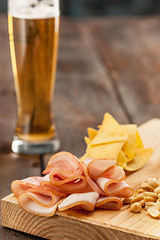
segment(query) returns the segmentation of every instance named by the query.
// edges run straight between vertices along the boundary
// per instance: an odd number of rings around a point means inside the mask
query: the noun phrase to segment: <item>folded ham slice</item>
[[[99,194],[95,192],[90,192],[88,193],[82,193],[72,194],[70,195],[66,198],[59,204],[58,209],[59,211],[63,211],[68,209],[71,208],[79,207],[84,209],[88,211],[93,211],[97,200],[99,196]]]
[[[113,197],[107,196],[103,197],[101,196],[97,201],[95,207],[107,209],[114,210],[119,210],[122,206],[122,200],[118,197]]]
[[[56,169],[62,169],[74,174],[75,175],[79,175],[83,173],[83,169],[81,164],[78,158],[74,155],[68,152],[63,151],[53,155],[50,159],[47,165],[47,167],[43,172],[43,174],[47,174]]]
[[[77,157],[70,153],[66,152],[61,152],[54,155],[50,159],[46,169],[43,173],[49,173],[49,181],[58,189],[68,194],[81,191],[86,188],[87,184],[86,179],[83,175],[84,170],[83,169],[82,165],[80,162],[77,158]]]
[[[53,185],[50,181],[45,181],[45,180],[41,182],[40,185],[40,186],[50,188],[54,194],[58,196],[63,197],[67,196],[67,193]]]
[[[105,193],[98,185],[94,180],[95,179],[92,179],[89,175],[87,165],[86,167],[85,163],[83,163],[83,166],[86,179],[88,184],[92,190],[102,195],[105,195]]]
[[[17,197],[23,193],[25,191],[31,188],[35,187],[40,186],[40,183],[43,179],[43,177],[39,177],[40,176],[36,177],[29,177],[25,179],[21,180],[16,180],[11,183],[11,189],[15,196]]]
[[[82,191],[87,185],[86,178],[82,175],[76,175],[71,173],[67,171],[58,169],[59,170],[52,171],[50,175],[50,181],[53,185],[67,193],[70,193]]]
[[[101,176],[105,174],[108,170],[110,168],[116,165],[116,161],[112,159],[98,159],[94,160],[90,158],[88,158],[84,160],[84,162],[87,167],[89,176],[92,178],[96,178]]]
[[[54,194],[51,189],[42,187],[38,187],[36,188],[32,188],[26,191],[18,197],[18,201],[21,208],[28,212],[33,214],[36,215],[48,217],[54,215],[55,212],[57,208],[58,204],[61,199],[61,197]]]
[[[114,166],[110,168],[109,167],[108,171],[105,172],[102,176],[102,177],[106,177],[106,178],[110,179],[114,180],[112,179],[119,181],[123,181],[125,178],[125,173],[123,169],[121,167],[117,166]]]
[[[118,181],[113,179],[109,179],[105,177],[101,177],[97,179],[97,184],[102,188],[106,195],[113,196],[117,196],[125,198],[129,198],[133,193],[133,189],[129,187],[129,186],[126,182],[122,181]]]
[[[105,188],[104,189],[102,178],[105,178],[105,183],[108,182],[108,185],[113,182],[121,181],[125,179],[125,174],[124,170],[120,167],[119,166],[115,166],[116,162],[115,160],[105,159],[98,159],[94,160],[90,158],[85,159],[83,165],[85,175],[88,183],[92,189],[102,195],[106,195]],[[104,177],[99,177],[102,176]],[[100,178],[100,182],[99,180]]]

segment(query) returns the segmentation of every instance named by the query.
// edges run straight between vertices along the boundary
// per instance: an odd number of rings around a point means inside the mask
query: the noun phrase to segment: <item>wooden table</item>
[[[126,123],[130,122],[140,124],[154,117],[160,117],[160,18],[113,18],[89,19],[85,20],[65,19],[61,19],[61,28],[59,54],[58,69],[54,101],[54,110],[58,134],[61,142],[61,150],[69,151],[78,156],[82,155],[85,149],[85,144],[83,138],[86,133],[87,127],[95,127],[101,122],[105,112],[109,112],[121,123]],[[40,175],[40,165],[38,157],[30,156],[31,157],[17,155],[11,152],[11,143],[14,129],[16,122],[16,100],[11,66],[9,50],[7,27],[7,19],[6,15],[0,15],[0,199],[10,193],[10,183],[15,179],[21,179],[33,175]],[[36,237],[5,228],[0,225],[0,239],[7,240],[22,239],[41,239]],[[50,155],[44,157],[46,163]]]

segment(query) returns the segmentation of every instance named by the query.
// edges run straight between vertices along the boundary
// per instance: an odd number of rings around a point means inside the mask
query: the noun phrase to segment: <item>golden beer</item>
[[[55,127],[53,124],[53,118],[51,108],[55,78],[57,58],[58,41],[59,31],[59,16],[46,18],[21,18],[8,15],[10,48],[12,64],[14,77],[18,108],[18,114],[16,130],[16,136],[20,139],[33,142],[36,141],[40,142],[55,138]]]

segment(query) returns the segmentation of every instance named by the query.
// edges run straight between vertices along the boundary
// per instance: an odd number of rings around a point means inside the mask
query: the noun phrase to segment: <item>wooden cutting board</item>
[[[59,212],[57,211],[55,216],[47,218],[37,216],[27,213],[20,208],[15,197],[11,194],[1,200],[1,225],[48,239],[57,240],[63,239],[68,240],[112,240],[116,239],[119,240],[123,239],[127,240],[132,239],[138,240],[147,239],[160,239],[160,219],[152,219],[144,209],[141,213],[131,213],[128,206],[124,206],[120,211],[96,210],[94,212],[78,211],[69,210],[64,212]],[[142,138],[145,147],[154,147],[154,152],[151,158],[143,168],[127,176],[126,180],[130,185],[136,189],[140,184],[142,182],[146,181],[148,177],[160,177],[160,119],[154,119],[139,127],[139,132]]]

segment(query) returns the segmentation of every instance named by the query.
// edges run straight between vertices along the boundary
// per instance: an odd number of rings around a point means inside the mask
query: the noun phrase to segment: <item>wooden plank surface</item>
[[[150,217],[145,210],[137,214],[130,211],[128,206],[124,206],[120,211],[109,211],[101,209],[91,212],[70,210],[62,212],[57,211],[56,215],[50,218],[45,218],[32,215],[23,211],[18,205],[17,199],[12,194],[3,199],[2,200],[2,225],[49,239],[57,240],[62,239],[67,239],[67,240],[76,238],[78,240],[86,239],[90,240],[95,239],[115,239],[118,234],[122,237],[118,239],[140,239],[159,239],[160,237],[159,220]],[[160,131],[160,120],[155,119],[141,126],[139,131],[142,137],[145,147],[154,147],[154,154],[146,165],[141,169],[133,173],[127,177],[126,181],[135,189],[143,182],[147,180],[150,177],[160,177],[160,136],[155,134]]]
[[[159,84],[159,52],[157,43],[159,39],[159,17],[155,19],[112,19],[112,20],[105,18],[100,20],[96,19],[84,20],[84,21],[61,19],[61,30],[58,69],[54,102],[54,110],[59,137],[61,141],[61,149],[70,151],[79,156],[84,153],[85,145],[83,139],[87,126],[94,127],[101,122],[104,113],[108,111],[121,123],[133,122],[140,123],[154,117],[160,117]],[[10,147],[16,121],[16,101],[10,59],[7,26],[7,19],[6,15],[0,15],[0,134],[0,181],[1,185],[0,190],[0,198],[2,198],[10,193],[10,183],[15,179],[21,179],[25,177],[40,174],[39,158],[32,156],[19,156],[12,153]],[[7,229],[0,226],[0,239],[6,240],[29,239],[40,239],[33,236]],[[109,64],[105,64],[107,55]],[[147,63],[151,58],[151,66]],[[49,156],[45,156],[46,162]],[[149,43],[144,44],[144,40]],[[103,29],[101,33],[101,25]]]
[[[119,230],[119,231],[101,226],[99,226],[96,224],[86,223],[86,221],[81,221],[77,220],[77,215],[74,220],[74,213],[68,213],[69,217],[64,214],[64,215],[57,213],[55,217],[49,218],[45,218],[34,216],[23,211],[19,207],[16,202],[15,198],[10,195],[4,199],[2,203],[2,206],[6,214],[5,221],[8,221],[8,217],[10,219],[9,223],[12,227],[17,229],[21,231],[25,231],[29,233],[44,237],[45,238],[55,240],[59,240],[63,239],[68,240],[74,240],[72,239],[79,240],[111,240],[115,239],[128,240],[146,240],[146,238],[136,235],[136,238],[134,234],[124,232]],[[7,211],[12,208],[12,212],[10,212],[10,216],[7,215]],[[26,222],[26,226],[22,227],[21,222]],[[84,212],[82,212],[81,216],[84,216]],[[153,238],[147,238],[149,240],[153,240]],[[18,223],[14,222],[18,219]],[[19,214],[22,217],[18,217]]]
[[[110,19],[104,19],[104,18],[92,20],[90,21],[91,33],[94,37],[95,42],[95,46],[98,50],[99,55],[106,66],[109,72],[112,83],[119,98],[120,103],[125,109],[131,121],[140,124],[154,117],[160,118],[160,111],[158,110],[160,103],[160,93],[159,95],[160,83],[159,79],[160,73],[160,46],[159,42],[160,36],[160,23],[159,18],[154,17],[146,18],[140,18],[132,17],[134,18]]]

